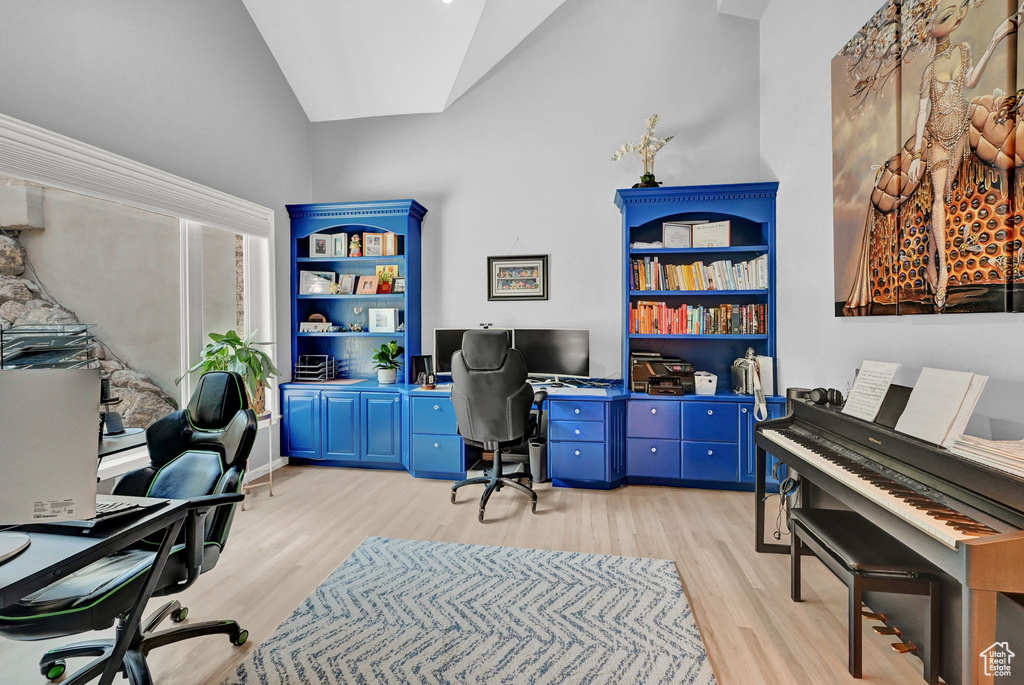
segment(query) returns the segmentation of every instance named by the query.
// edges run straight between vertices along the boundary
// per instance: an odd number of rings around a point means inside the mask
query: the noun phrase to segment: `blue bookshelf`
[[[376,376],[372,363],[372,349],[389,340],[395,340],[405,348],[405,361],[421,352],[421,265],[421,222],[427,210],[414,199],[386,201],[287,205],[291,223],[291,320],[293,365],[301,355],[334,355],[339,361],[345,377],[370,379]],[[300,274],[304,271],[327,271],[358,276],[373,276],[378,265],[398,265],[399,276],[406,278],[406,291],[400,294],[299,295]],[[398,255],[349,257],[310,257],[309,237],[316,233],[345,234],[386,233],[397,234]],[[299,332],[299,323],[307,321],[315,313],[322,314],[334,325],[348,326],[358,320],[368,327],[370,308],[391,308],[399,310],[399,320],[405,328],[395,333],[343,332],[315,333]],[[408,382],[409,369],[407,364],[399,376],[399,382]],[[357,316],[354,307],[361,307],[362,311]]]
[[[629,358],[632,351],[651,351],[693,362],[698,370],[710,371],[718,376],[720,390],[729,384],[730,367],[736,358],[742,357],[748,347],[753,347],[758,354],[776,357],[775,237],[776,233],[775,202],[778,183],[743,184],[625,189],[617,191],[615,201],[622,215],[623,295],[622,378],[628,383],[630,377]],[[716,307],[720,304],[746,305],[761,304],[766,306],[767,333],[753,335],[729,334],[649,334],[631,333],[629,324],[630,306],[642,301],[665,301],[671,308],[685,304]],[[768,254],[768,288],[763,290],[630,290],[630,260],[657,257],[660,263],[689,265],[701,260],[704,264],[727,259],[735,263],[753,259]],[[663,221],[731,221],[731,241],[729,247],[632,249],[632,243],[661,240]]]

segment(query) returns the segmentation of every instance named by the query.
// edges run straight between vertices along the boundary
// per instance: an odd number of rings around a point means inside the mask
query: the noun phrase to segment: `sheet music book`
[[[967,425],[988,377],[967,372],[950,371],[925,367],[914,387],[906,407],[896,426],[896,430],[932,443],[946,447],[951,446]]]
[[[864,360],[842,411],[844,413],[868,421],[874,421],[885,398],[893,377],[901,364],[888,362],[881,362]]]

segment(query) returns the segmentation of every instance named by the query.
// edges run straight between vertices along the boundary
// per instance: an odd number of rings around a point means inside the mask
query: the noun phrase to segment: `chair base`
[[[169,617],[176,622],[184,620],[188,610],[175,600],[167,603],[147,619],[133,638],[122,662],[121,671],[131,685],[152,685],[153,681],[145,657],[152,649],[196,637],[224,633],[238,647],[248,640],[248,631],[241,629],[235,621],[211,621],[194,623],[158,632],[156,628]],[[113,652],[115,639],[76,643],[49,651],[40,660],[40,673],[51,680],[58,680],[65,672],[67,659],[83,657],[97,657],[63,681],[61,685],[82,685],[100,676]],[[126,627],[123,616],[118,622],[117,630],[119,634]]]
[[[500,450],[495,450],[495,464],[489,476],[477,477],[468,479],[454,483],[451,489],[451,502],[456,504],[456,493],[459,488],[469,485],[482,484],[486,485],[480,500],[478,515],[478,521],[483,522],[487,503],[493,493],[506,485],[522,492],[531,498],[531,512],[536,514],[537,502],[537,496],[532,487],[533,477],[529,471],[518,472],[507,477],[502,475]],[[528,481],[530,485],[523,485],[520,481],[524,479]]]

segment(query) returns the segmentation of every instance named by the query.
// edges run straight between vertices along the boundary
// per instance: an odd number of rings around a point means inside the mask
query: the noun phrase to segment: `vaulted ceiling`
[[[566,0],[242,0],[311,122],[401,114],[442,112],[468,90],[557,9]],[[770,0],[717,0],[719,11],[756,19]]]

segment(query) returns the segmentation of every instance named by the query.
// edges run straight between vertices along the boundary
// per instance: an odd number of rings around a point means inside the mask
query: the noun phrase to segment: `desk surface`
[[[0,610],[22,598],[104,557],[130,545],[165,528],[186,515],[188,502],[172,499],[166,504],[137,519],[110,529],[103,534],[90,536],[61,533],[53,533],[27,532],[32,542],[23,552],[0,565]]]
[[[146,431],[139,432],[117,437],[104,437],[99,442],[98,453],[98,457],[102,458],[147,444]]]

